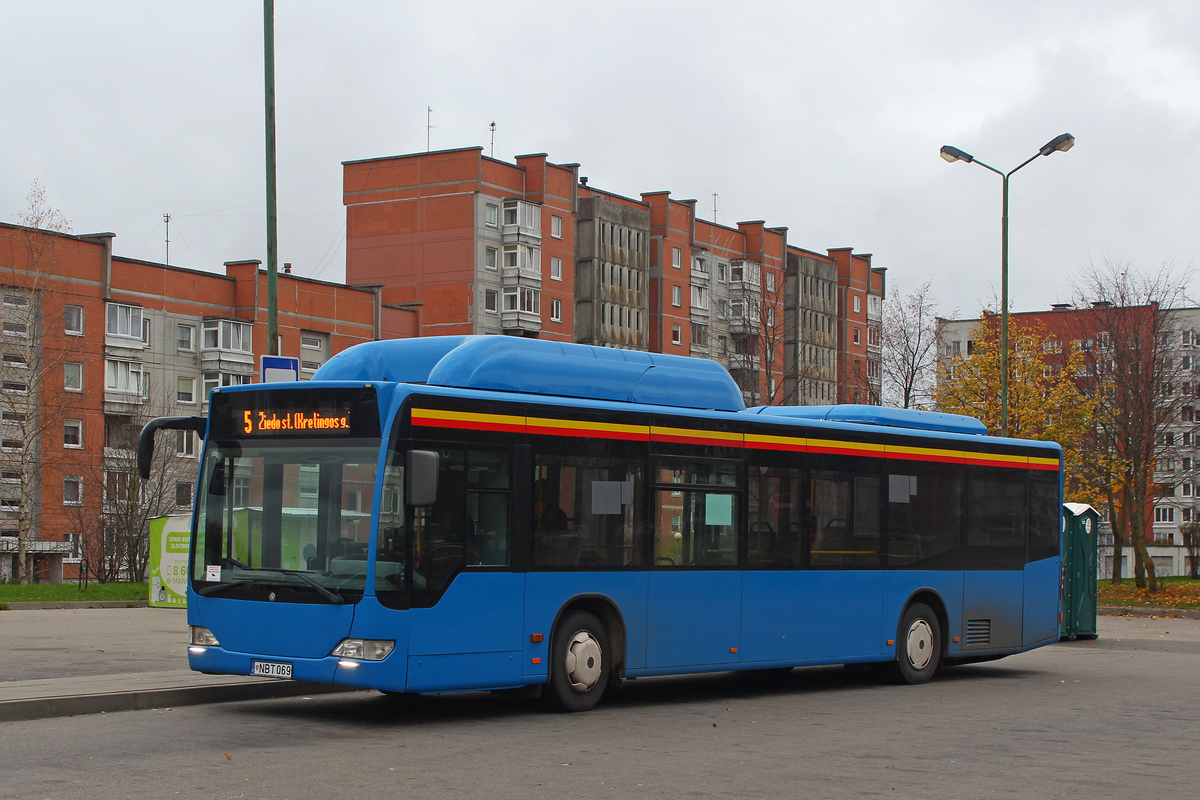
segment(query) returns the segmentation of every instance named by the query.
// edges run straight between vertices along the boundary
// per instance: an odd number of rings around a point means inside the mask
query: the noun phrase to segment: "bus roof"
[[[312,378],[324,381],[380,381],[616,401],[683,408],[738,412],[745,409],[738,386],[722,365],[705,359],[508,336],[447,336],[378,341],[359,344],[335,355]]]

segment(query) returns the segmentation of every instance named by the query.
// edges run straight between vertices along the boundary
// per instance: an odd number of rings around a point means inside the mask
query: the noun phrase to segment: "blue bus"
[[[745,408],[737,385],[719,364],[699,359],[503,336],[458,336],[364,343],[331,358],[310,382],[223,387],[211,393],[208,417],[156,419],[143,430],[138,457],[147,468],[157,429],[195,430],[205,437],[194,515],[188,596],[191,668],[202,672],[269,676],[409,693],[523,689],[561,710],[590,709],[610,685],[643,676],[836,664],[869,665],[905,683],[927,682],[942,665],[993,659],[1057,641],[1060,617],[1061,450],[1056,444],[991,437],[974,418],[862,406]]]

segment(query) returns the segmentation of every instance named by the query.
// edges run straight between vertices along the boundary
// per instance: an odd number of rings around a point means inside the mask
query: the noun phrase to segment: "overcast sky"
[[[1077,136],[1075,149],[1029,163],[1011,180],[1011,292],[1015,310],[1037,309],[1071,297],[1070,276],[1089,261],[1122,260],[1147,268],[1200,262],[1200,2],[1152,2],[784,1],[435,2],[277,0],[275,15],[280,262],[291,261],[300,275],[344,280],[345,215],[341,200],[341,162],[426,150],[428,107],[432,107],[432,149],[491,145],[488,123],[496,122],[495,158],[542,152],[558,163],[578,162],[593,186],[630,196],[662,189],[697,201],[703,216],[722,223],[758,219],[789,228],[790,242],[814,251],[850,245],[889,269],[890,288],[909,290],[929,280],[944,312],[973,316],[999,292],[1001,178],[975,165],[941,161],[938,147],[951,144],[1006,172],[1063,131]],[[172,214],[170,264],[221,272],[225,261],[265,257],[262,10],[256,1],[0,0],[0,221],[17,221],[32,181],[40,181],[75,233],[113,231],[117,255],[164,261],[164,213]]]

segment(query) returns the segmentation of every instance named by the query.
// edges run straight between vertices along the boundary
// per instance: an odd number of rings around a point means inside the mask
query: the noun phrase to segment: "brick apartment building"
[[[1157,401],[1170,420],[1158,444],[1153,480],[1159,492],[1145,512],[1153,545],[1148,547],[1158,575],[1187,575],[1187,556],[1179,529],[1180,523],[1200,521],[1200,418],[1196,410],[1200,405],[1200,308],[1177,308],[1160,312],[1167,316],[1157,327],[1170,343],[1165,355]],[[1010,331],[1034,326],[1048,334],[1042,349],[1050,369],[1062,368],[1070,352],[1081,349],[1087,355],[1081,368],[1089,378],[1098,363],[1107,359],[1111,334],[1102,330],[1097,310],[1105,308],[1102,303],[1091,309],[1055,304],[1050,310],[1010,313]],[[943,365],[973,355],[978,319],[939,320],[939,358]],[[1100,577],[1112,577],[1114,538],[1108,526],[1108,509],[1098,509],[1102,515]],[[1159,312],[1157,306],[1149,305],[1122,309],[1128,319],[1141,319],[1140,325],[1147,331],[1154,329],[1153,315]],[[1132,547],[1125,547],[1122,563],[1123,577],[1133,576]]]
[[[459,333],[518,335],[704,357],[719,361],[730,370],[749,404],[880,402],[880,349],[885,270],[871,266],[871,256],[843,248],[822,254],[790,244],[787,229],[752,220],[730,227],[698,218],[695,201],[672,199],[668,192],[648,192],[633,200],[589,185],[577,164],[552,164],[545,154],[518,156],[512,164],[484,156],[481,146],[344,163],[344,200],[347,210],[347,281],[381,286],[383,302],[416,308],[419,335]]]
[[[0,579],[16,579],[18,551],[25,550],[25,566],[35,580],[59,580],[71,577],[88,547],[86,521],[112,517],[114,504],[134,490],[132,450],[137,429],[151,416],[203,414],[211,388],[258,381],[258,357],[267,352],[266,277],[257,261],[229,262],[223,275],[118,257],[112,253],[113,233],[79,237],[0,223],[0,352]],[[304,379],[332,355],[357,342],[415,335],[415,314],[384,303],[379,288],[357,288],[281,274],[278,281],[278,332],[281,354],[299,357]],[[188,433],[176,442],[177,468],[169,472],[177,485],[159,488],[180,512],[191,508],[197,446]]]

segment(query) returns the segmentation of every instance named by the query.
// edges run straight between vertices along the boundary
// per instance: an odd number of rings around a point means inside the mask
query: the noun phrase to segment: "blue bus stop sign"
[[[299,359],[295,357],[288,357],[264,355],[261,358],[261,379],[262,383],[281,382],[293,382],[299,380]]]

